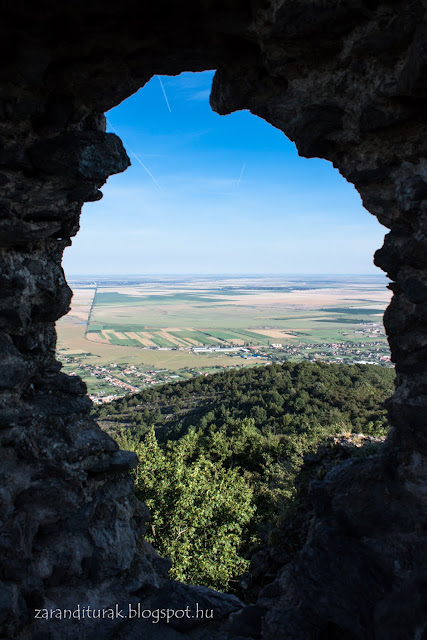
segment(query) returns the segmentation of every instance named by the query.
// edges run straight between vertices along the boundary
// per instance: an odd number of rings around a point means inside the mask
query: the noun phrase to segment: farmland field
[[[268,357],[268,349],[281,347],[291,353],[313,349],[336,343],[361,345],[361,358],[370,344],[383,345],[382,354],[388,352],[382,323],[382,313],[392,297],[383,276],[221,277],[187,277],[179,278],[155,277],[127,278],[80,278],[70,282],[74,292],[71,312],[57,323],[59,354],[84,360],[87,364],[108,365],[112,363],[149,368],[162,368],[175,372],[188,368],[202,369],[236,365],[227,349],[258,349],[260,356]],[[241,358],[239,365],[254,364]]]
[[[390,295],[382,281],[380,286],[366,282],[341,283],[337,282],[298,282],[295,286],[285,285],[275,279],[263,279],[258,282],[250,279],[211,281],[192,281],[171,285],[147,284],[99,286],[94,297],[94,305],[86,335],[89,342],[101,334],[110,344],[140,348],[144,340],[158,347],[184,347],[245,344],[256,345],[287,341],[297,338],[302,341],[319,342],[338,339],[343,330],[349,333],[349,339],[357,337],[358,325],[365,322],[379,322]]]

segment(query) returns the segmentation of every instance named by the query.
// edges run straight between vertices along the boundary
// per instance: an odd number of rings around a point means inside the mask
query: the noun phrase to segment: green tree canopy
[[[252,500],[253,491],[238,469],[227,469],[218,461],[214,462],[196,451],[200,436],[192,431],[178,441],[169,443],[163,450],[159,445],[154,428],[150,428],[143,441],[137,442],[124,433],[120,441],[121,446],[136,451],[140,461],[135,473],[136,494],[149,508],[152,518],[146,538],[151,541],[160,554],[172,559],[171,577],[179,580],[220,589],[230,589],[230,581],[237,580],[247,567],[248,561],[239,555],[245,528],[256,510]]]

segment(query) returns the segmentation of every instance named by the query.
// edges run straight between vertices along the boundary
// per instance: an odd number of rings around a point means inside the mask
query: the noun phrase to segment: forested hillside
[[[108,418],[109,426],[124,425],[131,427],[133,435],[142,436],[153,423],[161,440],[178,438],[186,432],[190,426],[204,429],[211,424],[218,427],[235,419],[253,418],[255,426],[263,433],[290,433],[303,430],[306,425],[316,423],[329,427],[333,425],[349,431],[369,433],[387,427],[386,413],[383,407],[384,400],[391,395],[394,388],[394,370],[366,365],[345,366],[320,363],[286,364],[226,371],[206,377],[200,376],[186,381],[149,388],[138,394],[121,399],[97,409],[98,418]]]
[[[159,551],[173,560],[171,575],[178,579],[222,589],[234,589],[238,578],[245,570],[252,552],[281,528],[294,507],[297,485],[301,487],[301,469],[305,457],[334,434],[364,433],[373,436],[384,436],[388,427],[384,403],[394,389],[394,370],[364,365],[349,366],[305,363],[287,364],[229,371],[154,388],[97,409],[101,425],[116,437],[123,448],[135,450],[141,460],[135,473],[137,495],[149,506],[152,516],[147,535]]]

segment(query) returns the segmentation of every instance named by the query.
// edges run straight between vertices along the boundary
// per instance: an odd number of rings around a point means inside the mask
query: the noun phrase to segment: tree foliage
[[[100,408],[103,418],[108,418],[111,427],[125,425],[131,427],[135,436],[142,437],[152,424],[156,425],[158,438],[163,441],[182,437],[190,427],[206,428],[210,424],[219,426],[235,419],[253,418],[256,427],[263,433],[292,433],[305,430],[307,423],[315,423],[326,427],[337,427],[355,432],[374,433],[387,432],[388,424],[383,403],[393,393],[395,370],[367,365],[339,365],[319,363],[285,363],[261,367],[229,370],[207,377],[201,376],[185,381],[148,388],[127,399],[121,399]]]
[[[137,452],[140,461],[135,474],[136,495],[149,507],[152,518],[147,537],[161,554],[172,559],[171,576],[181,581],[208,586],[218,589],[230,589],[230,582],[246,570],[248,563],[239,553],[245,528],[254,514],[255,506],[252,501],[253,490],[238,468],[230,470],[199,452],[198,441],[200,436],[192,431],[178,441],[169,443],[164,449],[160,447],[153,428],[148,431],[143,441],[138,442],[124,433],[120,439],[120,445]]]
[[[383,436],[389,428],[383,403],[393,390],[394,370],[364,365],[287,364],[233,371],[149,389],[100,409],[109,419],[103,424],[117,436],[121,447],[136,451],[140,461],[135,473],[137,495],[149,508],[152,517],[147,536],[161,554],[173,560],[171,575],[180,580],[228,590],[247,566],[247,559],[256,546],[279,527],[295,496],[297,478],[306,454],[316,450],[319,444],[333,434],[354,432]]]

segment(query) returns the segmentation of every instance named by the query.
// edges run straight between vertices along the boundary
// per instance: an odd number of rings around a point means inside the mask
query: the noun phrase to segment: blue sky
[[[86,204],[83,209],[80,232],[65,253],[64,265],[67,275],[100,274],[234,274],[382,273],[371,264],[374,251],[381,246],[385,230],[363,207],[355,189],[325,160],[299,158],[293,144],[277,129],[245,110],[221,117],[211,110],[208,102],[213,71],[161,78],[169,105],[170,112],[157,75],[138,92],[108,113],[108,131],[115,131],[122,139],[133,164],[125,173],[110,177],[103,189],[104,197],[100,202]],[[153,175],[153,180],[140,163]]]

